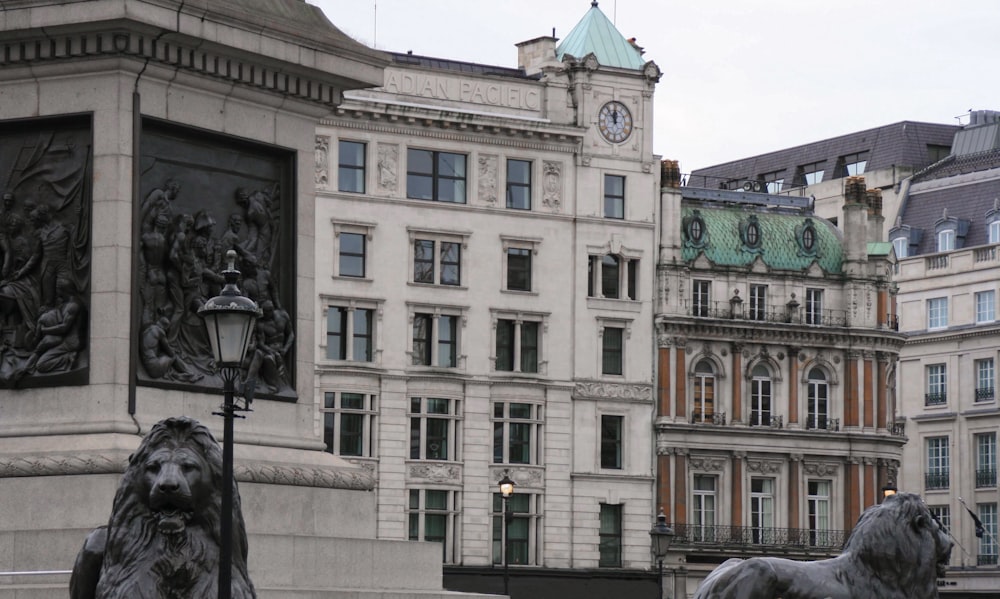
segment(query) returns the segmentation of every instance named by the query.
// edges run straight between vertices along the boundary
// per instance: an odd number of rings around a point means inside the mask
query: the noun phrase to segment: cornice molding
[[[761,323],[726,320],[700,319],[656,315],[655,321],[664,335],[732,342],[753,342],[800,347],[823,347],[834,348],[863,347],[871,351],[879,351],[894,355],[898,354],[906,340],[903,335],[886,330],[828,327],[817,327],[790,325],[761,326]]]

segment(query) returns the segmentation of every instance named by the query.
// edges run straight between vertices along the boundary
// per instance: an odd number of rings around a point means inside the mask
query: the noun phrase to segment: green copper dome
[[[591,8],[581,20],[561,42],[556,49],[557,58],[561,60],[567,54],[579,59],[591,53],[595,55],[599,63],[603,66],[641,70],[645,64],[640,51],[628,41],[621,34],[599,8],[596,0],[591,3]]]

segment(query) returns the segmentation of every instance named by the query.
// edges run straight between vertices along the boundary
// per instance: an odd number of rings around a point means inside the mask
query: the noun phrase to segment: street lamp
[[[896,494],[898,490],[891,482],[882,488],[883,496],[883,501],[889,497]]]
[[[508,550],[509,526],[512,519],[512,513],[509,506],[509,500],[514,491],[515,483],[509,476],[509,470],[505,470],[503,478],[498,482],[503,504],[503,530],[502,557],[504,572],[504,594],[509,596]]]
[[[198,311],[198,315],[203,318],[216,365],[224,382],[224,402],[221,413],[214,413],[224,418],[222,490],[220,534],[221,539],[220,554],[218,599],[231,599],[231,590],[233,541],[232,536],[233,504],[233,423],[236,411],[249,411],[249,399],[242,408],[234,405],[234,389],[251,340],[255,322],[260,313],[257,303],[242,295],[236,284],[241,274],[235,267],[236,252],[230,249],[227,253],[228,267],[223,273],[226,283],[219,295],[208,300]]]
[[[651,538],[652,550],[658,563],[658,576],[659,598],[663,599],[663,561],[667,553],[674,536],[674,531],[666,525],[666,517],[661,507],[656,523],[649,532]]]

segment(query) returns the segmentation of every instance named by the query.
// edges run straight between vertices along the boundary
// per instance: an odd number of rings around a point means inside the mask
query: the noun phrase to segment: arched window
[[[764,364],[759,364],[751,371],[751,403],[750,426],[767,426],[771,425],[772,409],[772,384],[770,372]]]
[[[809,372],[807,386],[807,416],[806,429],[827,429],[829,420],[829,387],[826,376],[822,369],[814,367]]]
[[[712,422],[714,413],[714,400],[715,370],[710,360],[704,359],[695,366],[693,398],[692,422]]]

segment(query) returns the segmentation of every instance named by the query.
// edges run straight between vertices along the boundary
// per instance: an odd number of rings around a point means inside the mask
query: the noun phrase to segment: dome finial
[[[598,5],[598,0],[592,0],[591,3],[591,7],[592,7],[596,8]]]

